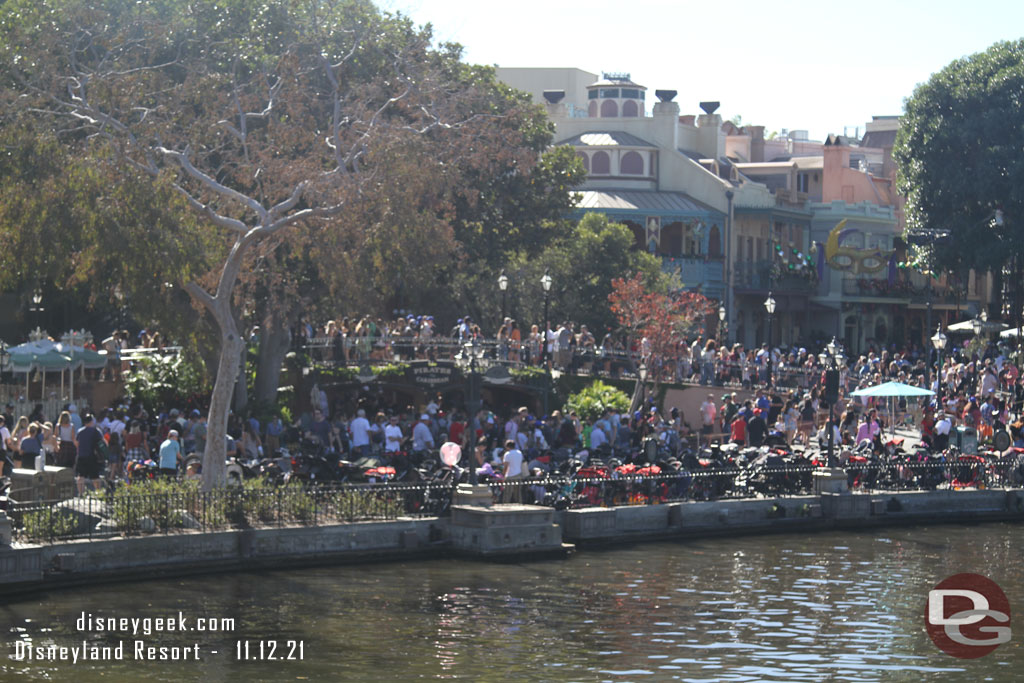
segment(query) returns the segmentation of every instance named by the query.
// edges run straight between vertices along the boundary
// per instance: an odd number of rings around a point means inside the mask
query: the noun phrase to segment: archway
[[[714,258],[718,258],[722,257],[722,251],[720,233],[718,226],[716,225],[711,228],[709,233],[708,248],[708,255]]]
[[[660,247],[660,253],[669,256],[679,256],[683,254],[683,225],[679,222],[674,222],[662,228]]]

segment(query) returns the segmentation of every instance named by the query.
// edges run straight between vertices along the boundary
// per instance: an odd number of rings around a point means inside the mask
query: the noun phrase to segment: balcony
[[[817,286],[816,274],[813,269],[806,269],[800,273],[795,273],[788,271],[783,271],[777,266],[773,272],[772,261],[765,260],[761,261],[737,263],[734,268],[734,285],[736,289],[768,292],[769,290],[782,292],[791,291],[805,291],[816,290]]]
[[[724,291],[723,262],[720,258],[716,259],[712,257],[676,257],[662,256],[662,270],[667,273],[678,274],[685,289],[693,289],[700,285],[702,293],[706,296],[713,298],[721,298]]]

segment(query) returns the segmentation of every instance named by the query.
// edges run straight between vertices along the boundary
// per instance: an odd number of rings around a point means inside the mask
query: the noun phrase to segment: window
[[[719,227],[716,225],[711,228],[709,233],[708,246],[708,255],[717,258],[722,257],[721,248],[721,241]]]
[[[797,192],[808,193],[809,182],[808,173],[799,173],[797,176]]]
[[[610,158],[607,152],[599,151],[593,154],[591,165],[591,172],[594,174],[610,174]]]
[[[604,100],[601,104],[601,117],[606,118],[618,117],[618,106],[615,100]]]
[[[619,98],[619,89],[615,88],[616,89],[600,89],[600,98]]]
[[[599,91],[596,89],[592,89],[588,91],[588,99],[597,99],[599,95]]]
[[[638,175],[642,175],[644,166],[643,159],[639,153],[634,151],[629,151],[622,156],[620,163],[620,170],[621,174]]]
[[[577,152],[577,156],[581,159],[583,165],[588,174],[590,170],[590,165],[588,156],[583,152]]]
[[[639,110],[638,106],[636,102],[632,100],[628,100],[623,103],[622,112],[622,117],[637,117],[639,114]]]
[[[635,89],[621,89],[621,97],[626,98],[639,99],[640,95],[639,90]]]

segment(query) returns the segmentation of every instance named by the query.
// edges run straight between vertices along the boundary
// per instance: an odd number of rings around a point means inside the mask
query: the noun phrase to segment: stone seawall
[[[0,594],[125,579],[147,579],[216,572],[439,557],[466,556],[530,559],[568,542],[580,547],[648,541],[766,533],[805,532],[829,529],[856,529],[895,525],[1024,520],[1024,490],[983,490],[858,494],[825,494],[773,499],[753,499],[568,510],[560,512],[527,506],[494,506],[484,515],[456,511],[455,520],[431,518],[306,527],[290,527],[173,534],[74,542],[40,546],[0,547]],[[515,520],[534,510],[539,514],[530,516],[517,528]]]

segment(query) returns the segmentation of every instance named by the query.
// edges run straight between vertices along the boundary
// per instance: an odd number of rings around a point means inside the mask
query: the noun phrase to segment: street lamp
[[[719,327],[719,344],[721,345],[724,339],[724,326],[726,318],[727,312],[724,304],[721,304],[718,310],[718,316],[720,324]]]
[[[641,362],[637,369],[637,375],[641,386],[640,401],[640,406],[642,407],[646,391],[646,381],[648,374],[648,369],[645,362],[641,361]]]
[[[463,367],[467,367],[469,372],[469,383],[467,393],[467,429],[472,430],[473,420],[479,411],[480,376],[478,372],[478,363],[482,362],[484,350],[477,339],[475,338],[464,344],[458,359]],[[476,466],[476,455],[475,431],[473,431],[467,445],[469,464],[469,484],[473,486],[477,485]]]
[[[937,328],[935,335],[931,337],[931,342],[937,353],[937,371],[936,371],[938,387],[936,404],[938,409],[941,409],[942,401],[942,374],[943,352],[947,344],[947,337],[942,332],[941,323]]]
[[[828,405],[829,413],[827,425],[828,438],[827,457],[828,468],[838,467],[834,452],[834,406],[838,399],[839,382],[841,370],[845,367],[846,359],[841,345],[834,338],[827,344],[825,350],[819,354],[819,362],[826,368],[825,379],[825,389],[824,398]]]
[[[544,328],[542,332],[542,347],[541,354],[546,366],[550,361],[548,347],[549,308],[549,300],[552,283],[552,279],[547,268],[540,281],[544,292]]]
[[[507,287],[508,289],[509,280],[503,268],[497,280],[498,286],[502,294],[502,324],[504,324],[504,319],[506,315]]]
[[[776,309],[776,302],[770,290],[767,300],[766,298],[764,305],[768,313],[768,344],[767,367],[767,386],[772,387],[772,345],[773,341],[772,328],[773,315]]]
[[[543,365],[545,372],[545,384],[543,393],[542,406],[545,415],[548,411],[548,396],[550,392],[551,380],[551,375],[548,338],[549,320],[549,304],[550,292],[552,285],[552,279],[550,275],[549,268],[546,268],[544,274],[541,279],[541,283],[544,294],[544,326],[541,337]]]

